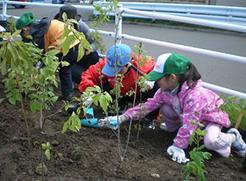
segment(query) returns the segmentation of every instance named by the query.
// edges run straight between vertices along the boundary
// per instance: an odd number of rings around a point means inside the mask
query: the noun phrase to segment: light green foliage
[[[144,85],[145,85],[146,80],[147,81],[145,77],[142,76],[142,78],[141,76],[137,82],[137,84],[140,88],[141,93],[142,92],[146,92],[147,91]]]
[[[115,77],[115,85],[113,89],[111,90],[110,91],[111,96],[112,95],[116,95],[117,93],[119,99],[121,96],[122,98],[121,93],[121,89],[119,88],[123,87],[122,81],[123,81],[124,76],[120,74],[117,74]]]
[[[140,41],[138,45],[134,45],[133,47],[133,51],[135,55],[138,55],[137,59],[138,63],[138,65],[142,66],[142,68],[145,63],[150,61],[150,57],[145,55],[146,51],[144,48],[144,44],[141,42]]]
[[[92,23],[91,22],[91,27],[96,31],[94,31],[90,34],[90,38],[94,41],[99,50],[101,50],[101,51],[103,54],[106,50],[105,46],[102,41],[102,38],[99,33],[98,28],[99,30],[98,25],[101,24],[107,24],[110,20],[110,16],[109,18],[108,12],[113,11],[115,10],[117,5],[119,2],[116,0],[105,0],[107,1],[103,4],[97,5],[93,5],[95,9],[95,10],[99,12],[99,16],[94,17],[94,19]]]
[[[77,40],[79,40],[80,44],[79,45],[79,50],[78,54],[77,61],[82,60],[80,59],[84,56],[85,50],[93,51],[91,50],[90,44],[86,39],[85,35],[81,32],[77,31],[74,27],[76,25],[77,27],[78,23],[75,19],[67,19],[67,15],[64,12],[62,16],[65,23],[64,28],[64,32],[61,38],[62,39],[64,40],[65,38],[65,41],[61,41],[60,39],[60,44],[58,47],[59,50],[62,50],[63,54],[63,56],[66,56],[69,51],[70,47],[70,45],[74,43]],[[68,65],[62,64],[62,66],[66,66]]]
[[[88,87],[84,93],[83,91],[83,94],[81,96],[82,100],[84,98],[88,99],[87,98],[91,97],[93,101],[93,102],[96,106],[100,105],[100,107],[104,110],[102,111],[106,112],[110,102],[112,102],[112,98],[108,92],[102,92],[99,86],[95,86],[93,87]],[[91,92],[95,93],[91,95]]]
[[[117,5],[119,2],[116,0],[106,0],[106,2],[102,4],[102,3],[99,5],[94,5],[95,10],[99,12],[99,16],[95,17],[95,21],[97,21],[97,25],[99,23],[102,23],[109,22],[110,18],[109,17],[108,12],[113,11],[116,9]]]
[[[135,57],[137,60],[138,65],[142,67],[144,66],[144,64],[149,62],[151,57],[143,55],[147,52],[144,49],[144,45],[141,41],[138,45],[134,45],[133,47],[133,51],[135,55]],[[140,89],[140,92],[144,92],[148,91],[146,90],[144,85],[145,85],[146,78],[144,76],[140,76],[142,77],[139,77],[138,81],[136,81],[136,83]],[[131,96],[136,92],[131,90],[132,91],[127,92],[128,97],[129,96]],[[138,72],[137,71],[137,76],[139,76]]]
[[[134,127],[135,129],[141,132],[142,131],[142,127],[140,123],[139,122],[135,124]]]
[[[42,149],[45,150],[45,154],[48,160],[50,160],[51,156],[50,149],[51,151],[51,146],[49,142],[41,144]]]
[[[2,69],[1,70],[2,74],[6,77],[3,81],[5,85],[6,90],[5,91],[6,96],[9,100],[9,102],[15,105],[17,101],[22,101],[22,95],[28,96],[31,100],[30,107],[33,113],[39,111],[45,107],[47,108],[47,104],[43,103],[46,101],[48,102],[57,100],[53,92],[53,87],[49,85],[57,86],[57,83],[55,79],[55,73],[57,70],[59,64],[55,55],[59,52],[54,50],[49,52],[43,57],[42,50],[38,48],[31,43],[25,43],[20,40],[15,41],[10,39],[19,35],[19,31],[17,31],[12,34],[8,33],[1,35],[10,40],[1,42],[2,46],[0,50],[0,59],[2,59],[1,65]],[[40,59],[46,65],[41,70],[37,65]]]
[[[196,176],[196,180],[199,181],[204,181],[206,180],[205,177],[206,170],[204,168],[204,161],[210,159],[212,155],[208,152],[204,152],[201,150],[205,148],[205,146],[204,145],[200,145],[200,143],[203,139],[204,135],[208,132],[205,130],[199,129],[202,127],[204,127],[204,125],[200,123],[194,122],[196,121],[191,121],[190,123],[198,126],[199,128],[198,128],[192,133],[192,137],[190,138],[189,143],[191,145],[194,143],[196,146],[193,150],[189,152],[190,157],[191,161],[187,162],[182,168],[183,172],[183,176],[184,175],[186,180],[188,181],[191,175],[192,174]]]
[[[42,110],[47,109],[50,102],[55,102],[57,99],[53,92],[54,86],[58,87],[55,78],[55,72],[57,71],[59,64],[55,55],[59,52],[56,49],[44,55],[42,50],[38,48],[32,43],[24,43],[21,39],[20,35],[20,30],[16,31],[12,30],[13,34],[8,32],[0,34],[0,38],[6,39],[0,43],[1,46],[0,51],[0,57],[1,72],[3,76],[3,81],[5,85],[5,90],[4,92],[6,97],[10,103],[15,105],[18,102],[20,102],[23,115],[25,122],[28,135],[28,142],[30,146],[30,135],[28,123],[26,115],[26,106],[27,102],[25,99],[29,98],[30,102],[30,108],[33,113],[36,113],[36,111],[40,111],[40,129],[44,128],[43,127],[43,117]],[[44,67],[41,69],[38,64],[43,61]],[[32,37],[27,37],[32,41]]]
[[[7,29],[6,27],[7,32],[11,32],[12,33],[16,30],[15,25],[15,21],[14,17],[9,17],[8,20],[9,24],[7,25]]]
[[[224,101],[224,102],[219,108],[219,109],[224,111],[229,115],[230,121],[231,121],[233,125],[235,125],[240,112],[244,113],[243,114],[242,120],[240,126],[241,128],[246,129],[246,99],[235,97],[236,96],[221,95],[221,97],[217,100],[223,99]]]
[[[63,126],[62,133],[65,133],[67,130],[68,129],[74,132],[78,132],[81,128],[81,123],[79,118],[77,114],[73,112],[71,116],[70,116],[68,121],[65,122]]]
[[[87,107],[83,104],[84,100],[91,98],[96,106],[99,106],[104,110],[102,111],[107,112],[107,109],[110,103],[111,101],[112,103],[112,98],[108,92],[102,92],[99,86],[95,86],[93,87],[89,87],[83,92],[79,98],[77,97],[73,97],[73,101],[76,102],[78,102],[80,106],[78,108],[76,112],[77,113],[73,112],[68,121],[65,122],[63,126],[62,133],[65,133],[69,128],[71,131],[78,132],[81,128],[81,124],[79,116],[81,112],[82,109],[85,117],[86,113],[86,111]],[[69,104],[65,107],[66,110],[70,107]],[[93,91],[93,95],[92,93]]]
[[[118,99],[122,98],[121,91],[121,87],[123,87],[122,81],[123,81],[124,76],[120,74],[117,74],[115,77],[115,84],[114,88],[110,90],[110,95],[113,95],[115,98],[117,93],[117,95]],[[116,106],[116,101],[119,101],[115,99],[111,102],[113,103],[109,105],[109,112],[112,114],[114,114],[120,110],[120,107]]]

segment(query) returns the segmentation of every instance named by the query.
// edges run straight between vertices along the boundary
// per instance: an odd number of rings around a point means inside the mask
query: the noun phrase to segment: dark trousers
[[[72,73],[72,80],[77,83],[79,84],[81,81],[81,75],[84,71],[88,69],[90,65],[92,65],[96,64],[99,60],[99,56],[97,52],[92,52],[88,55],[84,55],[82,59],[78,62],[77,62],[71,67]]]
[[[76,45],[76,46],[70,49],[68,53],[63,59],[63,61],[66,61],[70,63],[70,65],[64,67],[60,66],[59,74],[61,87],[62,96],[72,96],[73,89],[72,74],[72,66],[77,62],[78,52],[78,45]],[[88,58],[84,58],[84,57],[77,63],[81,62],[80,63],[83,68],[83,70],[85,70],[91,65],[95,64],[98,60],[96,61],[92,60],[92,61]],[[59,58],[60,61],[62,57],[62,53],[60,53],[56,56]]]

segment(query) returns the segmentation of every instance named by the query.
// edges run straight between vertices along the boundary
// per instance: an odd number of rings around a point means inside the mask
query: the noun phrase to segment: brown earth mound
[[[119,156],[117,135],[112,130],[103,130],[83,127],[79,133],[73,133],[69,131],[63,135],[61,132],[62,124],[68,119],[68,114],[64,112],[59,112],[49,117],[45,124],[45,134],[40,134],[38,123],[38,116],[28,115],[31,135],[31,148],[28,147],[27,135],[24,121],[20,107],[11,105],[5,100],[0,106],[0,181],[32,181],[36,180],[57,181],[77,181],[88,180],[93,181],[104,180],[113,181],[132,180],[147,181],[152,180],[165,181],[175,181],[182,180],[182,165],[172,161],[168,157],[165,153],[165,149],[171,144],[175,134],[168,133],[159,129],[151,130],[140,130],[139,140],[137,137],[137,130],[133,128],[128,150],[124,161],[121,161]],[[242,166],[243,159],[233,154],[228,158],[223,158],[214,153],[211,159],[205,163],[207,172],[206,177],[208,181],[232,181],[246,180],[246,171]],[[51,160],[46,159],[41,149],[40,145],[49,141],[52,145],[51,156]],[[127,135],[126,129],[122,125],[121,132],[121,138],[122,146],[125,147]],[[55,106],[49,112],[49,114],[54,113],[63,106],[61,102],[57,102]],[[42,169],[38,166],[44,158],[45,167],[43,171],[45,175],[41,177]],[[0,98],[4,98],[4,87],[0,82]],[[102,117],[101,110],[95,109],[95,116]],[[246,133],[242,131],[244,140],[246,140]]]

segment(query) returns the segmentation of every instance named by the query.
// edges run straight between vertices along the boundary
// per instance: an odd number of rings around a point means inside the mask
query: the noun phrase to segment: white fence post
[[[2,2],[3,5],[2,10],[2,19],[5,20],[7,19],[7,2],[4,0]]]
[[[118,4],[116,8],[115,15],[115,26],[116,24],[115,30],[116,40],[116,44],[121,44],[121,40],[122,28],[122,14],[121,10],[122,6],[121,4]]]

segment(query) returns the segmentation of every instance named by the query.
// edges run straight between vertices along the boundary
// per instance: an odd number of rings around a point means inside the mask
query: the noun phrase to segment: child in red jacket
[[[81,81],[78,88],[81,92],[85,91],[87,87],[92,87],[96,85],[99,86],[103,85],[103,90],[109,91],[114,88],[115,84],[115,77],[118,73],[123,75],[121,90],[121,94],[122,98],[119,102],[119,107],[124,108],[126,102],[133,102],[133,96],[131,97],[127,96],[127,92],[135,90],[135,85],[136,81],[138,81],[140,77],[145,75],[152,71],[155,65],[153,58],[149,60],[143,60],[143,56],[138,56],[134,54],[129,46],[124,44],[119,44],[110,47],[107,52],[107,57],[103,59],[96,64],[89,67],[86,71],[82,73],[81,77]],[[145,85],[147,92],[144,92],[142,97],[145,102],[150,96],[152,98],[159,86],[153,82],[147,81],[146,80]],[[151,121],[146,121],[147,123],[146,127],[150,126],[152,128],[152,120],[156,118],[159,111],[160,110],[156,110],[149,114],[146,119]],[[140,91],[138,87],[137,92],[138,96]]]

